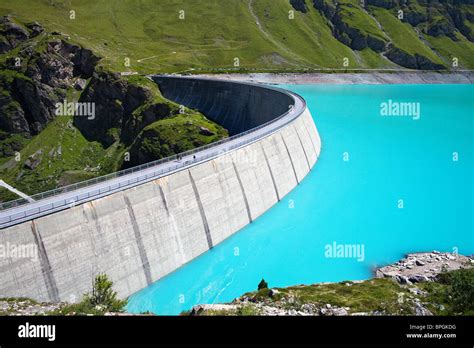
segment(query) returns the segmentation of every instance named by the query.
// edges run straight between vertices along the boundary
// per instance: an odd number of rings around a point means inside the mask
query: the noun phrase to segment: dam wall
[[[203,113],[206,117],[227,129],[230,135],[238,134],[273,120],[276,115],[284,114],[294,102],[293,98],[289,95],[280,92],[275,99],[275,90],[262,86],[240,83],[230,83],[226,81],[214,80],[209,84],[209,80],[188,78],[173,79],[166,76],[155,76],[151,78],[159,85],[162,95],[166,98],[193,109],[196,109]]]
[[[223,151],[221,155],[195,163],[164,176],[47,215],[34,218],[0,230],[0,246],[33,246],[36,251],[35,256],[19,257],[10,254],[0,258],[0,297],[29,297],[39,301],[79,301],[84,293],[91,290],[94,277],[99,273],[107,273],[120,297],[127,297],[165,276],[212,248],[256,219],[281,200],[304,179],[318,159],[322,143],[309,110],[304,104],[302,109],[287,123],[261,138],[254,138],[246,144],[230,151]],[[263,124],[269,121],[263,116],[253,124]],[[277,113],[284,112],[275,102]],[[282,106],[289,101],[284,98]],[[187,101],[187,106],[195,105]]]

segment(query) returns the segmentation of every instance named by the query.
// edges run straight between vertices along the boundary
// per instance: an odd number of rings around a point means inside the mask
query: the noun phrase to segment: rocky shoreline
[[[434,251],[433,252],[408,254],[405,258],[399,261],[394,264],[379,268],[375,272],[376,278],[391,278],[402,284],[411,284],[426,281],[434,281],[441,272],[451,271],[470,266],[474,266],[474,259],[469,257],[453,253],[445,253]]]
[[[259,83],[276,84],[470,84],[474,83],[474,72],[470,71],[463,71],[447,73],[411,71],[381,72],[368,71],[361,73],[333,73],[329,72],[313,73],[265,73],[243,74],[207,74],[197,75],[206,78],[219,79]]]
[[[285,288],[268,288],[245,294],[229,303],[219,304],[201,304],[195,306],[184,315],[248,315],[271,316],[368,316],[391,315],[439,315],[445,313],[446,303],[437,303],[430,293],[433,287],[439,287],[439,275],[463,269],[474,270],[474,257],[444,252],[427,252],[410,254],[393,264],[377,268],[373,279],[357,281],[346,281],[338,283],[324,283],[309,285],[301,285]],[[73,311],[63,311],[71,304],[65,303],[41,303],[25,298],[0,298],[0,315],[22,316],[63,315],[79,315]],[[125,316],[136,314],[118,312],[106,312],[101,315]]]
[[[472,269],[474,265],[474,258],[453,253],[433,251],[434,252],[416,253],[410,254],[393,264],[375,269],[375,278],[363,281],[347,281],[339,283],[325,283],[309,285],[302,285],[286,288],[261,289],[257,292],[247,293],[231,302],[224,304],[204,304],[194,306],[187,315],[248,315],[271,316],[368,316],[387,315],[415,315],[419,316],[440,315],[446,312],[447,303],[439,303],[435,300],[439,294],[440,288],[446,285],[438,283],[440,274],[465,269]],[[359,295],[361,299],[354,298]]]

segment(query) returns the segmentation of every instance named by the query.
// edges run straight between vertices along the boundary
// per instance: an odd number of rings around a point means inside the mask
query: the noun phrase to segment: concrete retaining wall
[[[90,288],[96,274],[104,272],[113,280],[115,289],[121,297],[126,297],[154,282],[205,252],[257,218],[280,200],[304,178],[316,162],[320,151],[321,143],[316,127],[307,108],[298,118],[269,136],[217,158],[170,175],[81,205],[11,227],[0,231],[0,245],[7,246],[30,245],[37,249],[37,258],[8,255],[0,258],[0,297],[28,297],[43,301],[77,301]]]

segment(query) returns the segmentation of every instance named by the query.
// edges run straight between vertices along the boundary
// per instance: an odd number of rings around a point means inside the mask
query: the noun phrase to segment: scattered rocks
[[[422,305],[419,301],[415,301],[415,312],[417,316],[432,316],[433,314],[432,312]]]
[[[326,304],[326,308],[321,308],[319,313],[320,315],[329,316],[347,316],[349,311],[344,308],[337,307],[333,307],[329,305],[329,307],[328,308]]]
[[[0,315],[26,316],[43,315],[47,315],[51,312],[58,310],[66,304],[64,303],[37,303],[28,299],[21,299],[16,300],[12,299],[6,299],[4,300],[0,300]]]
[[[410,254],[405,258],[392,265],[383,267],[376,270],[376,278],[392,278],[401,284],[408,284],[434,280],[442,271],[450,271],[465,267],[471,264],[473,260],[469,257],[453,253],[442,253],[438,251],[434,251],[430,253],[422,253]]]
[[[216,311],[232,311],[237,310],[239,306],[231,304],[200,304],[202,305],[197,305],[192,308],[190,312],[190,316],[202,314],[204,312],[209,310]]]

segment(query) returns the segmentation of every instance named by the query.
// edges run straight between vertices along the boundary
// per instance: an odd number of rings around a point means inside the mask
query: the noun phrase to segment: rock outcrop
[[[372,35],[365,33],[359,28],[350,26],[347,22],[347,17],[345,13],[345,6],[348,8],[355,8],[355,6],[351,4],[347,4],[341,5],[336,3],[332,3],[324,0],[313,0],[313,6],[324,14],[330,23],[333,31],[333,35],[341,42],[355,50],[362,50],[368,47],[377,52],[382,52],[385,48],[386,42]]]
[[[30,137],[39,133],[56,115],[55,105],[65,97],[65,90],[72,85],[77,78],[88,79],[92,74],[99,59],[91,51],[67,42],[62,38],[45,34],[43,28],[37,23],[30,23],[24,27],[14,22],[12,18],[7,16],[0,19],[0,53],[4,53],[21,46],[17,57],[11,57],[1,64],[0,81],[0,130],[10,133],[19,133],[26,137]]]
[[[95,103],[95,117],[74,116],[74,124],[89,140],[101,142],[106,148],[118,140],[126,144],[130,144],[145,126],[163,118],[171,116],[177,110],[172,110],[169,103],[158,103],[153,101],[153,95],[149,89],[129,83],[117,74],[104,71],[95,72],[80,98],[79,103]]]
[[[307,13],[308,11],[308,9],[306,5],[305,0],[290,0],[290,4],[292,5],[294,9],[303,13]]]
[[[0,19],[0,54],[7,52],[15,48],[30,37],[30,33],[24,27],[13,21],[10,16],[5,16]],[[42,29],[36,29],[35,34],[38,30]]]
[[[441,70],[445,68],[443,65],[434,63],[429,59],[419,54],[411,55],[397,47],[391,46],[387,52],[385,52],[385,56],[392,61],[401,66],[412,69],[429,70]]]

